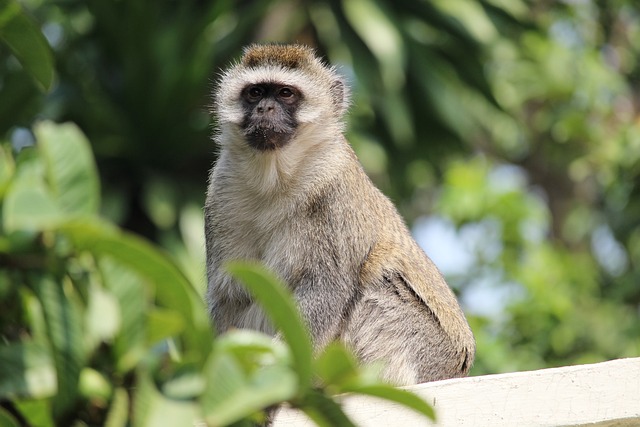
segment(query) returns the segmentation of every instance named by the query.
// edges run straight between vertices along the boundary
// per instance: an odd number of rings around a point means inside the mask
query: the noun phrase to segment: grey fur
[[[216,101],[220,119],[217,140],[222,149],[218,160],[211,172],[205,208],[205,226],[207,247],[208,299],[210,315],[219,332],[233,328],[250,328],[274,334],[272,327],[252,298],[221,269],[225,261],[236,259],[254,259],[262,261],[288,284],[310,330],[316,352],[334,340],[342,340],[364,364],[380,360],[386,363],[382,377],[396,384],[405,385],[466,375],[474,359],[475,345],[472,333],[455,297],[435,266],[414,241],[394,206],[370,181],[342,133],[342,113],[336,114],[336,94],[343,93],[345,106],[348,94],[334,70],[319,63],[312,50],[295,46],[309,66],[296,68],[296,87],[305,95],[325,90],[325,102],[313,108],[306,105],[291,141],[284,147],[266,152],[249,147],[242,134],[241,123],[230,113],[225,116],[225,102],[233,104],[234,92],[227,88],[226,99],[219,92]],[[241,89],[243,80],[261,79],[261,67],[248,67],[238,64],[225,73],[220,85],[231,84]],[[272,66],[282,79],[290,72],[285,66],[278,67],[278,57],[287,46],[258,47],[274,49],[263,74],[268,77]],[[309,74],[309,84],[301,85],[300,72]],[[304,120],[312,115],[314,108],[319,110],[320,120]]]

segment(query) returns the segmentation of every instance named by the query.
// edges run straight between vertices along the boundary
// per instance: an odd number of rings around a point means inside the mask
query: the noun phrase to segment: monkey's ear
[[[330,89],[333,102],[339,115],[341,116],[345,113],[348,108],[349,104],[349,93],[347,88],[343,80],[339,79],[333,82]]]

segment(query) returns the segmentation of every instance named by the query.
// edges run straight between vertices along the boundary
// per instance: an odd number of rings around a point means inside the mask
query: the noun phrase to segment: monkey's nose
[[[262,114],[266,112],[272,112],[274,109],[274,105],[272,101],[266,102],[266,100],[262,100],[256,108],[256,112]]]

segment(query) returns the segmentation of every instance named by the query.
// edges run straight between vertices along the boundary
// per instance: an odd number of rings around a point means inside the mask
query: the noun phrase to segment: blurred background
[[[353,104],[348,119],[348,138],[373,181],[397,204],[421,245],[439,266],[462,301],[479,344],[473,375],[591,362],[640,354],[640,6],[636,0],[408,0],[280,1],[22,0],[20,4],[41,29],[53,51],[56,75],[51,91],[42,92],[5,45],[0,45],[0,135],[17,149],[34,143],[31,126],[41,119],[75,122],[91,140],[102,181],[102,215],[174,253],[193,282],[204,288],[204,252],[202,212],[207,174],[217,152],[210,138],[215,121],[207,111],[217,72],[239,57],[243,45],[258,41],[298,42],[312,45],[347,77],[353,89]]]

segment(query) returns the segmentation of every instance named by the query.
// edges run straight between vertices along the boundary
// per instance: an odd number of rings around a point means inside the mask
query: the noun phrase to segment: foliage
[[[0,2],[0,49],[0,130],[15,146],[30,145],[35,139],[30,130],[38,118],[75,122],[90,139],[102,182],[100,215],[167,248],[191,283],[201,283],[203,250],[201,210],[206,174],[216,153],[209,140],[208,95],[217,70],[239,55],[242,46],[253,41],[298,41],[314,45],[351,80],[355,95],[347,135],[372,178],[398,205],[410,222],[430,214],[430,222],[439,224],[439,241],[420,240],[460,295],[479,343],[474,373],[479,374],[603,360],[640,354],[640,197],[640,134],[637,99],[640,88],[640,13],[636,0],[539,2],[531,0],[468,0],[400,1],[376,0],[163,2],[92,0],[25,0],[23,5],[41,26],[54,55],[56,75],[50,93],[43,93],[38,86],[49,87],[48,73],[34,69],[34,60],[14,54],[16,35],[8,22],[24,22],[31,41],[41,46],[33,19],[15,8],[16,0]],[[24,209],[24,197],[39,204],[26,214],[2,219],[15,229],[32,224],[55,224],[70,217],[64,206],[80,197],[88,211],[95,202],[76,194],[60,207],[39,180],[17,199],[2,199]],[[0,194],[4,197],[16,168],[6,150],[0,175]],[[43,152],[29,167],[34,173],[64,154]],[[163,318],[163,329],[181,330],[181,314]],[[113,394],[119,413],[127,413],[127,401],[118,388]],[[68,245],[92,245],[67,231]],[[17,248],[30,237],[19,231],[13,238]],[[41,360],[40,350],[28,349],[27,360]],[[455,248],[453,267],[447,267],[443,257]],[[91,233],[108,233],[102,221]],[[40,64],[45,71],[54,64],[45,58]]]
[[[88,141],[75,125],[41,122],[36,126],[37,148],[23,149],[15,159],[8,147],[2,145],[2,232],[0,236],[1,288],[0,321],[3,344],[0,348],[0,399],[4,400],[0,412],[9,425],[72,425],[80,420],[89,425],[134,426],[207,424],[214,426],[245,422],[270,406],[285,401],[307,412],[320,425],[352,425],[329,394],[349,391],[381,397],[402,403],[433,418],[432,408],[413,395],[378,382],[370,372],[360,372],[345,349],[331,346],[312,370],[311,342],[285,286],[257,265],[239,263],[229,267],[234,276],[245,282],[283,333],[284,343],[255,332],[237,331],[213,338],[201,297],[171,257],[134,235],[121,230],[98,217],[99,183]],[[316,385],[311,380],[317,376],[322,380]],[[337,376],[335,366],[342,367]]]

